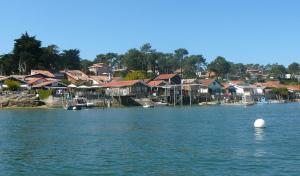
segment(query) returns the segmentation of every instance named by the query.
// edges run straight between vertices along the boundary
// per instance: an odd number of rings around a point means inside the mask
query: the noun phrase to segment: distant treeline
[[[129,50],[125,53],[121,54],[111,52],[103,54],[98,54],[93,60],[89,59],[82,59],[80,56],[80,51],[77,49],[60,50],[57,45],[50,45],[42,48],[42,42],[37,40],[35,36],[30,36],[26,31],[20,38],[13,40],[15,41],[13,49],[11,53],[5,54],[0,56],[0,74],[4,75],[17,74],[29,74],[31,69],[46,69],[54,72],[65,69],[79,69],[87,73],[88,73],[88,67],[95,63],[105,63],[115,68],[126,68],[130,70],[138,70],[147,73],[147,77],[151,77],[158,73],[171,73],[176,71],[182,73],[183,77],[188,78],[195,77],[198,72],[210,70],[216,73],[220,77],[226,78],[233,77],[237,77],[241,78],[249,76],[246,71],[248,69],[256,69],[260,70],[265,74],[271,75],[275,78],[282,78],[286,73],[299,74],[300,70],[299,64],[295,62],[290,64],[287,69],[284,65],[276,64],[261,65],[259,64],[246,64],[229,62],[223,57],[219,56],[209,64],[201,54],[190,55],[187,49],[183,48],[176,49],[173,53],[168,53],[160,52],[152,48],[151,44],[147,43],[143,45],[138,49],[134,48]]]

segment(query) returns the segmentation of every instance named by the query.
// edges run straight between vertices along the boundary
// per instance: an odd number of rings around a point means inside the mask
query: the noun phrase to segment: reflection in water
[[[265,136],[264,132],[264,128],[255,128],[255,137],[256,141],[263,141],[264,139],[264,134]]]
[[[264,128],[255,128],[255,136],[256,142],[261,143],[265,140],[265,135]],[[260,145],[255,149],[254,154],[254,156],[257,157],[262,157],[266,155],[266,151],[264,147],[261,147]]]

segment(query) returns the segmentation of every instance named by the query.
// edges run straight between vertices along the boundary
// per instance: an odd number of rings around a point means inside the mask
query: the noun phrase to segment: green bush
[[[52,90],[46,90],[40,89],[42,90],[38,90],[39,98],[42,99],[47,99],[51,94],[52,96]]]
[[[7,84],[7,89],[11,91],[15,91],[20,90],[20,83],[17,81],[11,80],[7,79],[9,80],[5,80],[4,83],[6,86]]]

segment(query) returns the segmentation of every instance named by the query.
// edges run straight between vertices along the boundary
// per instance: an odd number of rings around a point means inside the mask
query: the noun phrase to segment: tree
[[[12,57],[14,62],[15,62],[15,66],[14,71],[17,67],[18,72],[22,74],[29,73],[31,69],[35,68],[42,63],[40,60],[42,53],[41,45],[41,41],[37,40],[36,40],[35,36],[29,36],[27,32],[24,34],[22,34],[20,38],[15,40]]]
[[[77,49],[70,49],[68,50],[63,50],[63,51],[60,55],[63,64],[62,64],[65,69],[80,69],[80,62],[81,60],[80,55],[80,51]]]
[[[50,45],[46,47],[43,47],[42,50],[42,54],[40,58],[41,63],[38,66],[39,69],[45,69],[53,71],[57,71],[64,68],[63,67],[61,60],[62,61],[59,55],[59,50],[58,46],[54,45]]]
[[[130,49],[123,55],[122,60],[123,64],[130,70],[146,70],[146,62],[144,61],[143,54],[137,49]]]
[[[219,56],[217,58],[208,65],[208,69],[211,71],[215,72],[218,75],[216,76],[220,76],[224,78],[224,77],[228,72],[229,74],[230,67],[230,63],[226,61],[227,60],[223,57]]]
[[[92,74],[90,73],[89,72],[88,66],[89,67],[94,63],[92,61],[85,59],[83,60],[81,60],[80,65],[82,71],[86,73]]]
[[[192,56],[188,56],[184,61],[183,66],[184,73],[184,77],[188,78],[195,77],[197,72],[199,71],[203,71],[205,67],[205,58],[201,55],[190,55]]]
[[[273,76],[275,78],[281,79],[282,77],[283,79],[286,73],[286,68],[282,65],[277,64],[273,64],[271,67],[270,73],[272,77]]]
[[[229,62],[230,66],[229,75],[230,73],[230,75],[233,79],[238,78],[245,78],[247,76],[246,72],[247,68],[248,67],[241,63],[234,64],[236,63]]]
[[[181,77],[182,75],[183,61],[188,54],[188,50],[184,48],[180,48],[174,51],[175,53],[175,58],[179,60],[180,62],[180,67]]]
[[[279,100],[283,98],[283,97],[287,97],[289,93],[288,94],[288,89],[286,88],[273,88],[272,90],[274,94],[275,94],[277,99]]]
[[[94,60],[95,63],[102,63],[113,66],[118,62],[119,56],[117,53],[108,52],[110,53],[102,54],[98,54]]]
[[[3,75],[8,75],[13,74],[17,72],[18,72],[17,67],[13,59],[12,54],[5,54],[1,56],[0,57],[0,72],[1,70],[0,74]]]
[[[295,75],[293,74],[298,74],[300,71],[300,65],[298,63],[295,62],[291,63],[288,67],[288,71],[289,73]]]
[[[147,75],[145,71],[137,70],[139,71],[133,71],[128,73],[124,79],[127,80],[135,80],[146,79],[147,77]]]

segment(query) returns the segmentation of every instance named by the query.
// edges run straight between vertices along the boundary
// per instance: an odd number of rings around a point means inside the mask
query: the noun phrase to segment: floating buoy
[[[256,119],[254,123],[254,127],[257,128],[265,128],[265,121],[262,119]]]
[[[73,110],[77,110],[76,105],[75,107],[74,105]]]

